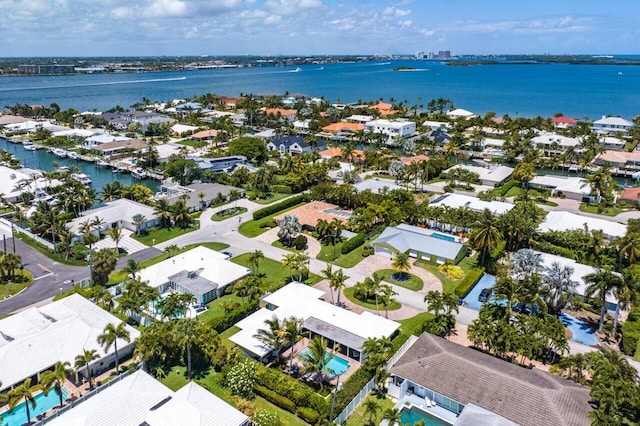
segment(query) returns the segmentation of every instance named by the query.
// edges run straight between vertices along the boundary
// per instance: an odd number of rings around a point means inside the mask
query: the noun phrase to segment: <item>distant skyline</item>
[[[0,33],[3,57],[59,56],[132,56],[267,55],[412,54],[418,51],[450,50],[453,55],[473,54],[639,54],[640,26],[636,25],[640,6],[636,1],[556,0],[515,1],[501,0],[218,0],[2,0],[0,4]]]

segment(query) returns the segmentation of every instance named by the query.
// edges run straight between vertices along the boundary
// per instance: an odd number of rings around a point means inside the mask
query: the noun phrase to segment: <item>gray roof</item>
[[[588,388],[557,376],[537,369],[529,370],[483,353],[468,347],[464,347],[425,332],[390,369],[391,374],[405,378],[465,405],[474,404],[524,426],[586,426],[591,423],[586,414],[591,410]]]
[[[361,350],[365,340],[364,338],[324,321],[314,317],[309,317],[304,321],[303,326],[304,328],[313,332],[314,333],[319,334],[344,346],[357,350]]]
[[[464,245],[460,243],[449,241],[431,236],[434,231],[405,224],[402,224],[395,227],[387,227],[381,235],[371,243],[374,245],[383,243],[391,246],[400,252],[406,252],[409,250],[415,250],[423,253],[430,254],[446,259],[455,259]]]
[[[199,183],[195,184],[191,184],[186,186],[190,191],[185,193],[188,197],[186,204],[188,208],[191,208],[199,205],[201,200],[197,194],[204,193],[203,201],[207,202],[211,201],[217,197],[218,193],[222,194],[224,197],[228,197],[231,191],[235,189],[241,193],[245,193],[243,189],[238,188],[231,186],[215,183]],[[179,199],[182,194],[178,194],[167,199],[171,205],[172,204]]]
[[[518,426],[517,423],[511,421],[503,417],[474,404],[467,404],[464,409],[456,421],[455,426]]]
[[[191,271],[183,270],[173,275],[169,276],[169,281],[189,290],[195,294],[202,295],[217,289],[219,285],[201,276],[200,273],[204,268],[202,268],[197,271]]]

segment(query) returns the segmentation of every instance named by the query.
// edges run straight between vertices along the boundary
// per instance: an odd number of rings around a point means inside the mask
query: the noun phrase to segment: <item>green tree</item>
[[[389,408],[384,411],[383,415],[383,419],[388,421],[388,425],[391,426],[400,426],[402,425],[401,416],[402,418],[401,412],[399,409],[395,408]]]
[[[371,397],[368,397],[363,403],[364,416],[368,416],[368,421],[370,425],[374,425],[373,417],[377,416],[377,414],[380,409],[380,405]]]
[[[266,258],[261,250],[254,250],[254,251],[250,253],[248,261],[252,266],[253,270],[255,274],[259,274],[259,270],[260,262]]]
[[[266,144],[261,139],[252,137],[240,137],[229,142],[227,150],[228,155],[241,155],[246,157],[250,161],[254,161],[260,164],[267,160],[267,151]]]
[[[521,182],[523,189],[527,187],[529,182],[534,179],[535,175],[535,168],[533,164],[525,162],[520,162],[515,168],[513,172],[513,178]]]
[[[278,237],[282,240],[287,240],[287,246],[291,247],[291,241],[301,232],[302,228],[301,224],[296,216],[289,215],[285,215],[283,219],[279,222],[279,226]]]
[[[598,330],[601,333],[606,313],[608,309],[607,294],[624,286],[624,282],[622,278],[608,269],[601,269],[596,272],[587,275],[583,278],[587,284],[585,291],[585,297],[590,298],[595,297],[600,302],[601,308]]]
[[[482,264],[485,265],[485,257],[487,251],[495,248],[502,240],[499,230],[496,225],[496,221],[492,212],[488,209],[484,209],[477,221],[473,224],[469,242],[475,249],[482,250]]]
[[[106,285],[110,273],[114,271],[117,263],[117,257],[114,249],[106,248],[94,252],[92,256],[92,268],[93,276],[92,278],[94,283],[100,285]]]
[[[60,408],[62,408],[64,400],[63,388],[66,378],[72,374],[73,372],[68,361],[63,362],[59,361],[54,365],[54,369],[43,372],[41,376],[41,383],[45,396],[48,395],[48,392],[53,389],[56,394],[59,396]]]
[[[393,254],[391,266],[394,271],[396,276],[395,278],[399,281],[403,281],[407,279],[407,274],[411,267],[409,255],[405,253],[401,252],[396,252]]]
[[[304,365],[302,369],[302,374],[310,373],[314,375],[317,382],[321,389],[324,387],[323,383],[326,375],[329,374],[333,375],[335,373],[329,366],[330,361],[334,358],[335,354],[339,351],[339,345],[336,344],[333,348],[329,350],[327,340],[320,336],[315,336],[309,341],[308,350],[297,355]]]
[[[80,370],[83,368],[85,368],[87,374],[87,378],[89,383],[89,389],[93,390],[92,374],[92,370],[90,367],[91,362],[100,358],[96,350],[89,350],[85,349],[83,352],[75,357],[75,367],[76,371]]]
[[[109,229],[106,233],[114,242],[115,244],[115,248],[116,254],[119,253],[119,244],[120,242],[124,236],[121,227],[117,226],[118,227],[113,227]]]
[[[136,227],[136,234],[139,238],[142,226],[147,222],[147,220],[145,216],[141,214],[137,214],[132,217],[132,221],[133,225]]]
[[[549,267],[545,268],[545,272],[542,276],[542,292],[544,296],[546,304],[551,314],[558,315],[569,300],[576,295],[576,288],[578,283],[572,279],[574,269],[569,266],[563,266],[558,262],[553,262]]]
[[[156,201],[154,208],[154,214],[160,222],[160,228],[167,228],[171,227],[172,211],[172,207],[169,203],[166,198],[161,198]]]
[[[192,370],[191,366],[192,358],[192,347],[198,342],[201,331],[200,323],[197,319],[183,318],[176,321],[173,331],[173,337],[186,354],[187,360],[187,379],[191,380],[191,374]]]
[[[113,345],[114,349],[116,375],[119,375],[119,359],[117,343],[118,338],[126,342],[130,342],[130,333],[126,327],[126,323],[122,322],[116,326],[112,323],[108,323],[101,334],[97,336],[97,341],[103,348],[106,354]]]
[[[264,348],[274,350],[279,357],[281,351],[287,344],[287,334],[282,322],[275,314],[273,317],[264,321],[266,328],[258,329],[256,333],[253,337],[262,342]]]
[[[32,378],[27,378],[23,383],[10,390],[7,394],[8,400],[9,411],[13,410],[18,405],[24,401],[27,418],[27,423],[30,424],[31,422],[30,405],[34,410],[37,404],[34,395],[37,392],[42,388],[39,384],[32,385]]]

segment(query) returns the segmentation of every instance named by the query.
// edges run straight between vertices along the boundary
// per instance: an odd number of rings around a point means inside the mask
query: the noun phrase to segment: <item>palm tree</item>
[[[40,390],[41,386],[36,384],[32,386],[32,378],[27,378],[22,384],[10,390],[7,394],[9,404],[9,411],[13,410],[18,405],[24,401],[28,423],[29,425],[31,422],[30,405],[34,410],[36,407],[36,401],[33,394]]]
[[[126,323],[122,322],[117,326],[109,322],[105,327],[103,333],[97,337],[97,343],[104,347],[105,355],[113,345],[114,348],[115,356],[115,363],[116,375],[119,375],[119,361],[117,343],[118,338],[129,343],[130,341],[130,334],[126,327]]]
[[[90,363],[95,360],[100,358],[96,350],[93,349],[89,350],[85,349],[82,354],[77,355],[75,358],[75,364],[74,364],[76,371],[77,371],[85,367],[89,384],[89,389],[93,391],[92,375],[92,371],[90,367]]]
[[[256,274],[260,273],[259,272],[259,267],[260,263],[265,257],[262,251],[260,250],[256,250],[252,252],[251,252],[248,259],[249,262],[252,266]]]
[[[542,262],[539,254],[537,254],[533,249],[519,249],[513,256],[510,263],[511,271],[517,278],[524,279],[540,272],[542,268]]]
[[[542,276],[542,291],[544,295],[546,304],[551,314],[558,315],[567,303],[576,293],[577,282],[572,280],[574,268],[567,266],[563,266],[558,262],[553,262],[550,267],[545,268],[545,272]]]
[[[346,281],[349,277],[343,273],[343,269],[339,269],[333,273],[330,282],[330,288],[337,290],[337,304],[340,305],[340,298],[342,290],[346,285]]]
[[[407,278],[407,273],[411,268],[408,254],[400,252],[395,252],[393,256],[392,261],[391,267],[395,272],[396,277],[397,276],[398,281],[403,281]]]
[[[385,284],[380,286],[380,295],[384,304],[385,304],[385,318],[388,318],[388,309],[390,304],[393,300],[393,296],[398,294],[398,293],[394,291],[392,287],[389,285]]]
[[[110,291],[106,288],[102,286],[97,286],[93,293],[92,297],[95,303],[111,312],[114,305],[113,296]]]
[[[619,254],[621,259],[626,259],[629,264],[633,264],[640,260],[640,235],[633,234],[630,236],[625,237],[623,245],[620,248]]]
[[[391,426],[398,426],[402,424],[402,420],[401,419],[402,415],[400,410],[396,408],[388,408],[383,414],[383,420],[388,420],[388,425]]]
[[[61,409],[63,405],[63,386],[67,377],[74,373],[73,372],[68,361],[63,362],[57,361],[53,370],[45,371],[40,378],[45,397],[52,388],[59,397],[60,407]]]
[[[137,214],[132,217],[132,222],[133,224],[136,228],[136,234],[139,238],[140,235],[141,227],[145,224],[147,220],[145,216],[141,214]]]
[[[484,209],[477,221],[473,224],[469,242],[474,248],[482,250],[482,263],[484,266],[487,249],[488,250],[495,248],[502,240],[499,230],[496,225],[496,221],[493,214],[489,209]]]
[[[334,304],[333,291],[333,285],[331,285],[331,283],[333,279],[333,275],[334,273],[332,267],[332,263],[328,263],[326,269],[318,271],[322,277],[330,282],[330,286],[329,287],[330,289],[331,303]]]
[[[594,273],[584,276],[584,280],[588,283],[585,290],[585,297],[591,298],[597,295],[597,299],[600,300],[601,308],[598,330],[601,333],[608,306],[607,296],[612,290],[621,288],[624,284],[622,278],[609,270],[610,269],[602,269]]]
[[[377,414],[380,409],[380,405],[371,397],[363,401],[364,416],[368,416],[368,421],[370,425],[374,424],[373,419],[374,416],[377,416]]]
[[[512,312],[512,307],[518,305],[522,302],[524,302],[526,289],[522,281],[513,278],[509,276],[504,277],[499,277],[494,286],[493,292],[496,299],[503,299],[507,301],[507,316],[510,317]]]
[[[171,206],[168,201],[164,198],[160,198],[156,203],[154,207],[154,214],[160,221],[160,226],[163,228],[168,228],[171,226],[172,210]]]
[[[273,317],[264,321],[264,323],[267,327],[263,329],[258,329],[256,333],[253,337],[261,341],[265,348],[275,351],[277,356],[279,356],[281,350],[287,345],[287,339],[286,332],[283,328],[283,322],[275,314]]]
[[[185,318],[177,320],[173,331],[173,335],[179,346],[183,347],[186,351],[187,359],[187,373],[188,371],[187,379],[191,381],[191,349],[193,345],[197,343],[200,337],[201,329],[200,324],[197,319]]]
[[[289,364],[290,372],[292,366],[293,358],[295,354],[294,352],[295,344],[299,341],[304,337],[303,324],[303,320],[294,316],[292,316],[287,318],[283,321],[282,326],[287,343],[290,347]]]
[[[115,244],[116,255],[117,254],[119,253],[119,244],[122,239],[124,236],[122,232],[122,228],[117,226],[109,229],[106,233],[114,242]]]
[[[133,259],[128,259],[127,263],[123,269],[123,271],[127,273],[131,277],[132,281],[137,279],[137,274],[140,270],[140,263],[136,261]]]
[[[297,236],[301,232],[302,228],[297,217],[289,215],[285,215],[283,219],[280,221],[279,225],[278,238],[287,240],[287,246],[291,246],[291,240]]]
[[[302,374],[310,373],[314,374],[319,386],[323,389],[323,381],[325,374],[333,374],[335,373],[328,365],[335,355],[339,350],[339,345],[336,344],[332,350],[327,349],[328,344],[327,340],[320,336],[316,336],[311,339],[308,346],[308,350],[299,354],[299,359],[303,362],[304,366],[302,370]]]

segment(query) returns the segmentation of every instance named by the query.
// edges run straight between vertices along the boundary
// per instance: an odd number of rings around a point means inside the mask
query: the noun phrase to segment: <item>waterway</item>
[[[533,117],[539,115],[548,117],[560,112],[569,117],[597,119],[604,115],[619,115],[628,119],[640,113],[640,66],[602,65],[571,65],[565,64],[449,66],[437,61],[390,61],[378,62],[307,65],[283,67],[204,70],[128,74],[104,74],[49,76],[0,76],[0,106],[20,104],[35,104],[48,105],[55,102],[63,108],[104,111],[117,105],[127,108],[145,97],[153,101],[184,99],[208,93],[231,96],[243,94],[301,94],[324,98],[332,102],[347,102],[385,100],[406,101],[410,105],[426,105],[432,98],[449,98],[459,107],[481,114],[491,111],[501,115]],[[393,71],[400,66],[414,67],[412,72]]]
[[[59,158],[44,149],[40,149],[35,151],[29,151],[24,149],[22,144],[16,144],[9,142],[4,138],[0,138],[0,148],[12,154],[19,159],[22,165],[27,168],[38,169],[46,171],[53,171],[59,167],[64,166],[70,167],[75,166],[79,168],[81,172],[86,174],[92,178],[92,188],[97,192],[102,191],[104,184],[119,181],[124,186],[139,183],[157,192],[160,185],[158,182],[148,179],[141,180],[135,179],[129,174],[125,173],[113,173],[110,168],[97,166],[93,163],[79,160],[74,160],[67,158]]]

